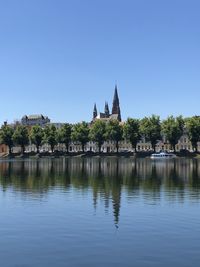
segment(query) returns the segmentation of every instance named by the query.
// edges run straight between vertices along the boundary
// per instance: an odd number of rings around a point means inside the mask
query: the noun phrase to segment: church
[[[99,114],[98,115],[96,103],[94,105],[93,113],[93,117],[92,122],[93,122],[98,119],[104,120],[106,121],[114,119],[119,121],[120,123],[121,121],[121,115],[119,99],[118,94],[117,85],[115,85],[115,89],[114,94],[112,107],[112,111],[110,114],[108,102],[105,102],[104,114],[103,112],[99,112]]]

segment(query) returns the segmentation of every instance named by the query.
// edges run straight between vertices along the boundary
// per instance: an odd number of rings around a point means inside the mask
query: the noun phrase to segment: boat
[[[161,152],[159,153],[154,153],[149,157],[152,159],[165,159],[174,158],[177,156],[174,154],[165,152]]]

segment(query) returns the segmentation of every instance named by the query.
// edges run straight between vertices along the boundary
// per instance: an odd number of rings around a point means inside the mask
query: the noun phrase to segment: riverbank
[[[152,151],[144,152],[135,152],[137,153],[129,152],[109,153],[104,153],[84,152],[86,153],[80,152],[74,153],[68,152],[70,153],[55,151],[57,152],[52,153],[48,152],[39,153],[33,152],[28,152],[23,154],[17,153],[12,153],[11,155],[7,154],[1,154],[0,157],[1,159],[16,158],[30,158],[34,159],[41,158],[51,158],[70,157],[75,157],[79,158],[90,157],[125,157],[130,158],[128,157],[141,158],[151,157],[149,156],[153,153]],[[200,153],[191,152],[185,151],[187,152],[179,152],[175,153],[177,157],[197,158],[200,158]]]

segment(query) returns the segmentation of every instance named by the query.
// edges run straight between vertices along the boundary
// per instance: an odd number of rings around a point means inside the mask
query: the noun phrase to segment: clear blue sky
[[[0,91],[1,95],[0,124],[6,119],[10,122],[21,117],[25,114],[34,114],[41,113],[49,116],[53,121],[66,122],[74,122],[91,119],[94,101],[98,109],[103,110],[105,99],[111,105],[114,91],[115,81],[117,81],[123,120],[129,116],[139,118],[153,114],[157,114],[164,118],[171,114],[176,115],[181,114],[185,116],[200,115],[200,0],[187,0],[136,0],[27,0],[0,0]]]

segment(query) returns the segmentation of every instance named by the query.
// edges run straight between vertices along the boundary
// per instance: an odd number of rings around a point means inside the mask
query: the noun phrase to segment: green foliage
[[[64,144],[65,144],[67,152],[69,151],[69,146],[71,139],[72,130],[72,126],[69,124],[67,123],[63,125],[58,131],[58,142]]]
[[[5,125],[3,125],[0,130],[0,143],[3,144],[7,145],[9,147],[9,151],[10,155],[12,153],[12,149],[13,145],[14,145],[13,140],[14,129],[12,127]]]
[[[177,117],[169,116],[167,119],[162,122],[162,132],[166,138],[172,146],[174,150],[174,153],[176,150],[176,145],[178,142],[183,133],[184,125],[184,121],[182,117],[182,116]]]
[[[132,146],[135,150],[136,153],[137,142],[138,143],[141,137],[140,132],[140,121],[138,119],[128,118],[126,123],[124,124],[123,129],[123,134],[125,139],[130,142]]]
[[[197,153],[197,150],[198,144],[196,143],[200,142],[200,116],[195,116],[190,118],[189,118],[185,120],[187,132],[190,140],[192,144],[193,148]]]
[[[68,153],[70,141],[78,142],[81,144],[83,153],[86,143],[90,140],[96,142],[98,146],[99,152],[101,152],[101,148],[105,140],[115,141],[117,152],[119,148],[119,143],[123,138],[132,144],[132,147],[136,150],[137,144],[142,137],[145,137],[146,141],[151,142],[152,147],[154,150],[158,141],[162,139],[169,141],[175,152],[176,145],[183,134],[184,128],[192,144],[194,150],[198,151],[198,142],[200,142],[200,116],[191,117],[183,120],[182,116],[176,117],[170,116],[161,123],[159,116],[152,115],[151,117],[146,117],[141,120],[130,118],[129,117],[122,127],[118,120],[110,120],[106,122],[103,120],[97,120],[93,123],[91,125],[85,122],[75,124],[73,126],[67,123],[62,126],[58,131],[54,125],[49,125],[44,129],[37,125],[32,127],[30,131],[30,139],[32,143],[36,145],[38,154],[39,152],[39,148],[44,142],[50,145],[53,153],[55,145],[59,142],[65,145]],[[18,125],[16,129],[13,128],[7,125],[3,125],[0,130],[0,144],[4,144],[9,147],[9,151],[11,154],[13,145],[20,145],[24,154],[25,147],[29,142],[29,132],[27,126]]]
[[[153,149],[155,152],[155,147],[159,139],[160,141],[161,137],[161,128],[160,117],[155,115],[150,116],[152,117],[145,117],[145,118],[141,120],[140,127],[140,131],[142,136],[143,135],[147,141],[150,141]]]
[[[102,145],[106,139],[106,123],[104,121],[100,120],[96,120],[92,125],[91,129],[90,130],[90,136],[91,140],[97,143],[98,144],[99,152],[100,154]]]
[[[37,153],[39,153],[39,147],[41,146],[44,136],[44,131],[41,126],[37,125],[36,125],[32,127],[31,130],[30,135],[30,139],[33,144],[35,144],[35,145],[37,149]]]
[[[105,136],[107,140],[110,140],[115,141],[116,145],[117,152],[118,154],[119,145],[119,141],[121,141],[123,137],[123,129],[118,120],[110,120],[106,125],[106,131]]]
[[[44,130],[44,137],[43,141],[50,145],[52,153],[54,152],[54,149],[58,142],[57,143],[58,137],[58,135],[56,127],[53,125],[48,125]]]
[[[22,152],[24,155],[25,147],[25,146],[29,144],[29,135],[27,127],[20,125],[15,129],[13,136],[13,140],[15,144],[21,146]]]
[[[82,146],[82,150],[84,153],[84,147],[89,140],[89,127],[87,123],[85,122],[81,122],[83,123],[79,123],[75,124],[73,128],[72,129],[72,140],[76,142],[80,142]]]

